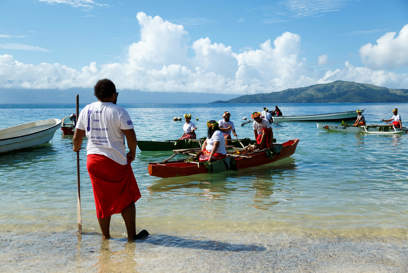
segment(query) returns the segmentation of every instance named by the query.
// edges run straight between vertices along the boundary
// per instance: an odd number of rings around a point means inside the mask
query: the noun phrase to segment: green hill
[[[227,101],[218,101],[214,103],[298,103],[313,103],[336,102],[408,102],[408,89],[391,89],[384,87],[375,86],[375,85],[344,81],[336,81],[331,83],[314,85],[307,87],[286,89],[285,91],[240,96]]]

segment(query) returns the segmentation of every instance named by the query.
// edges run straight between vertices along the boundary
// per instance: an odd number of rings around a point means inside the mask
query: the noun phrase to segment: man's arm
[[[137,141],[136,135],[134,129],[130,129],[126,130],[121,130],[124,134],[126,138],[127,145],[129,149],[129,151],[127,154],[127,156],[128,162],[132,162],[135,158],[136,153]]]
[[[76,129],[73,138],[73,151],[76,152],[77,152],[81,149],[82,141],[85,135],[85,131],[80,129]]]

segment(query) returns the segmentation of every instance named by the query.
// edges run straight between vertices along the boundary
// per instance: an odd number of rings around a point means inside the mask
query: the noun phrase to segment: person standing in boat
[[[236,133],[234,124],[231,120],[230,122],[230,114],[227,110],[223,115],[223,119],[222,119],[218,121],[219,127],[223,134],[225,141],[226,145],[228,142],[228,140],[231,140],[231,132],[237,139],[237,133]]]
[[[360,109],[356,110],[357,114],[357,117],[355,123],[353,125],[354,127],[365,126],[366,124],[365,118],[362,114],[362,110],[358,110]]]
[[[381,121],[388,122],[393,122],[390,125],[394,126],[396,128],[402,129],[402,121],[401,117],[398,113],[398,109],[396,108],[394,108],[392,112],[393,112],[393,116],[389,119],[384,119]]]
[[[251,117],[254,121],[253,124],[254,134],[259,148],[263,149],[264,148],[271,148],[273,144],[272,145],[273,139],[273,132],[270,124],[266,119],[262,118],[260,113],[259,112],[256,112],[252,113]]]
[[[207,137],[202,146],[201,151],[199,157],[199,161],[202,162],[207,161],[218,160],[222,159],[226,157],[226,152],[225,141],[223,133],[220,129],[219,124],[214,120],[210,120],[207,123],[208,132],[207,130]]]
[[[184,113],[185,123],[183,126],[183,129],[184,133],[180,139],[180,140],[189,139],[196,139],[196,136],[195,131],[197,128],[193,122],[191,122],[191,114],[186,113],[185,115]]]
[[[135,158],[137,144],[137,140],[132,121],[127,111],[116,104],[118,95],[116,88],[113,82],[107,79],[102,79],[97,82],[94,88],[94,94],[99,101],[87,105],[80,113],[77,123],[73,139],[73,151],[78,152],[81,148],[82,141],[86,134],[87,140],[87,168],[92,184],[98,221],[103,235],[103,239],[110,239],[110,225],[111,215],[121,213],[126,226],[128,241],[146,238],[149,234],[145,229],[136,235],[136,214],[135,203],[141,196],[131,165],[131,163]],[[126,154],[125,139],[129,150]]]

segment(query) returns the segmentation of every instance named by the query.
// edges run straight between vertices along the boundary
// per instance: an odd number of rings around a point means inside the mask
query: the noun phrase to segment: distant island
[[[314,103],[337,102],[351,102],[355,103],[372,102],[408,102],[408,89],[393,89],[367,84],[345,81],[336,81],[326,84],[318,84],[307,87],[295,88],[288,89],[278,92],[262,93],[251,95],[240,96],[226,101],[216,101],[213,103]]]

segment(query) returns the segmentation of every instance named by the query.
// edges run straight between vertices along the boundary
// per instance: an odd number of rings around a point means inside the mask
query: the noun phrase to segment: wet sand
[[[408,241],[391,239],[355,239],[336,237],[325,238],[297,236],[285,234],[226,233],[204,234],[197,236],[174,234],[153,234],[147,240],[134,243],[127,243],[125,238],[119,234],[111,240],[102,242],[100,234],[91,232],[83,234],[79,239],[74,232],[34,233],[16,234],[8,232],[0,234],[0,272],[331,272],[368,272],[372,273],[383,272],[408,272]]]

